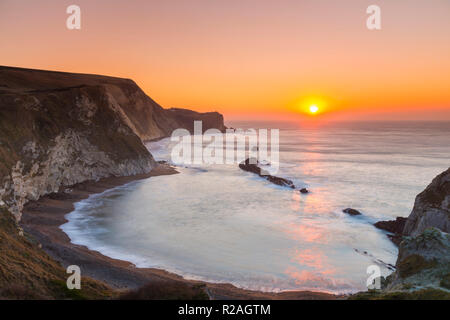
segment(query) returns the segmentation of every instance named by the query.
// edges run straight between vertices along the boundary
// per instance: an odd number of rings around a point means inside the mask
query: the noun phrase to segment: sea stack
[[[258,166],[258,161],[254,158],[249,158],[239,164],[239,166],[242,170],[256,174],[261,177],[264,178],[270,182],[277,185],[290,188],[295,190],[295,186],[292,181],[284,178],[273,176],[269,174],[266,174],[266,172]]]

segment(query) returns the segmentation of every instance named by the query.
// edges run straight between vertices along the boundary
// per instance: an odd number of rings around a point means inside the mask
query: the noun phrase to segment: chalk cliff
[[[26,69],[7,67],[0,67],[0,206],[5,207],[19,220],[23,206],[28,200],[35,200],[43,195],[57,191],[67,186],[89,180],[95,180],[110,176],[126,176],[147,173],[155,166],[155,161],[142,142],[169,136],[175,128],[185,128],[191,130],[194,120],[203,120],[203,129],[214,128],[224,130],[223,117],[217,113],[208,113],[204,114],[182,109],[164,109],[144,93],[132,80],[102,76]]]

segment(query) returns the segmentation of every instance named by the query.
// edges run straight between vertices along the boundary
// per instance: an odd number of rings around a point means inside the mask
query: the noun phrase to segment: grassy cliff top
[[[4,66],[0,66],[0,93],[15,92],[40,91],[45,90],[51,90],[74,87],[87,86],[92,86],[101,84],[122,85],[127,84],[132,86],[136,86],[133,80],[121,78],[100,75],[75,73],[30,69]]]

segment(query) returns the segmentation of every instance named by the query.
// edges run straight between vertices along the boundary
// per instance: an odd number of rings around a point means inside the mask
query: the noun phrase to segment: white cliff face
[[[25,170],[25,165],[20,159],[12,169],[10,176],[6,178],[3,187],[0,191],[0,197],[19,221],[24,204],[30,200],[37,200],[43,195],[59,191],[61,187],[73,185],[84,181],[95,180],[111,176],[129,176],[139,174],[148,173],[154,165],[153,158],[144,156],[139,158],[116,161],[89,142],[85,134],[79,133],[68,129],[65,133],[56,137],[54,146],[45,151],[39,151],[34,142],[27,143],[26,148],[31,154],[31,158],[37,158],[41,156],[40,152],[45,153],[45,161],[33,161],[29,170]]]
[[[37,200],[42,196],[81,182],[99,179],[112,176],[128,176],[147,173],[154,167],[155,161],[134,131],[133,125],[106,86],[80,87],[20,94],[13,93],[0,99],[0,117],[9,118],[13,121],[0,123],[0,164],[4,164],[0,176],[0,206],[5,207],[19,220],[24,206],[29,200]],[[11,156],[5,158],[5,154]]]
[[[215,127],[224,129],[222,116],[215,113],[202,114],[186,110],[165,110],[142,91],[132,80],[94,75],[76,74],[4,67],[0,67],[0,81],[2,88],[0,95],[0,206],[9,208],[19,220],[24,204],[30,200],[35,200],[46,194],[59,191],[63,187],[89,180],[96,180],[110,176],[125,176],[148,173],[156,163],[142,142],[169,136],[175,128],[190,128],[195,120],[204,120],[204,129]]]

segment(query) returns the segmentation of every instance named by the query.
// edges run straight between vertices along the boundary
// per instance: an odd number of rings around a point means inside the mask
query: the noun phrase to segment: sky
[[[450,1],[446,0],[344,0],[161,0],[157,1],[119,0],[0,0],[0,65],[108,75],[133,79],[151,97],[165,108],[174,107],[188,108],[200,111],[220,111],[228,119],[262,119],[295,120],[308,119],[365,120],[450,120]],[[81,30],[69,30],[66,26],[66,8],[73,3],[81,7]],[[381,8],[381,30],[368,30],[366,8],[374,4]],[[312,115],[308,110],[311,105],[316,105],[320,111]]]

